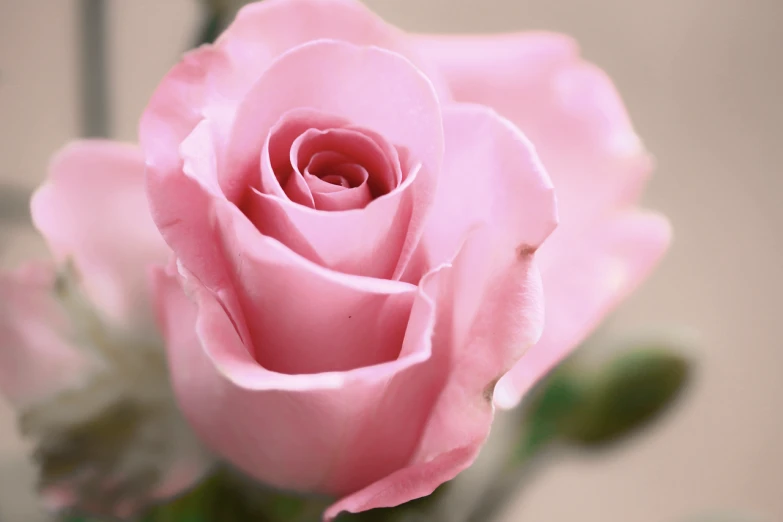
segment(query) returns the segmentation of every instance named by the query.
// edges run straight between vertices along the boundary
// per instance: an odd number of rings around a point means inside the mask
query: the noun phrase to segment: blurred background
[[[675,227],[675,241],[671,252],[645,286],[609,320],[609,333],[683,326],[699,334],[690,354],[698,363],[698,374],[692,389],[673,412],[628,443],[599,454],[571,456],[546,465],[504,515],[503,521],[657,522],[677,521],[715,512],[743,512],[771,522],[783,520],[783,274],[783,30],[783,0],[366,0],[367,4],[387,20],[408,30],[426,32],[498,32],[534,29],[563,31],[579,39],[585,56],[610,72],[622,94],[640,135],[657,158],[658,168],[646,194],[645,204],[669,215]],[[29,224],[27,197],[44,176],[49,154],[82,132],[80,57],[80,2],[76,0],[0,0],[0,264],[4,269],[47,252]],[[159,79],[195,39],[201,16],[197,0],[109,0],[105,1],[109,129],[111,137],[134,141],[137,119]],[[25,446],[17,439],[11,412],[0,403],[0,521],[33,522],[41,520],[32,495],[33,472],[26,463]]]

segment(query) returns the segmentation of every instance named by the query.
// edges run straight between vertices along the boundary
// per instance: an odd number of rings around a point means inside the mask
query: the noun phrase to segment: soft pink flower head
[[[156,499],[172,495],[191,485],[205,470],[209,461],[179,414],[169,387],[162,336],[155,323],[154,287],[149,272],[155,264],[164,263],[170,253],[150,218],[144,187],[144,161],[136,146],[100,141],[83,141],[68,145],[53,158],[47,182],[36,191],[31,206],[33,221],[52,251],[56,262],[31,264],[13,273],[0,273],[0,391],[19,414],[20,430],[35,443],[44,502],[52,509],[73,507],[104,514],[127,515]],[[120,421],[128,438],[105,437],[105,431]]]
[[[527,366],[537,379],[578,342],[617,298],[635,284],[666,246],[665,222],[631,210],[648,164],[613,91],[602,76],[577,58],[569,41],[555,35],[438,38],[408,35],[384,23],[355,0],[269,0],[245,7],[217,43],[189,53],[161,82],[141,120],[140,137],[148,168],[148,190],[153,218],[177,258],[178,273],[159,273],[163,317],[194,320],[199,344],[187,343],[187,321],[167,329],[174,386],[187,418],[211,447],[254,477],[281,488],[330,493],[341,498],[324,516],[396,505],[428,494],[472,463],[490,430],[495,385],[542,336],[544,296],[563,296],[545,328],[569,328]],[[552,184],[544,168],[552,170],[565,218],[597,237],[580,252],[567,245],[546,250],[557,220]],[[623,264],[624,279],[606,278],[582,286],[563,253],[585,255],[576,263],[595,262],[594,275]],[[528,385],[518,378],[502,388],[508,404]],[[547,270],[542,290],[536,252],[543,243],[542,256]],[[644,245],[643,252],[627,245],[629,240]]]

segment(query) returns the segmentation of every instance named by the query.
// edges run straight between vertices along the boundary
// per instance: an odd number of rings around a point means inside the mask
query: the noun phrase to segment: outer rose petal
[[[500,382],[496,390],[496,402],[498,406],[508,408],[515,406],[532,385],[565,357],[622,301],[646,278],[668,247],[671,231],[667,220],[659,215],[640,211],[630,210],[610,214],[597,224],[585,229],[558,229],[541,249],[539,257],[543,276],[546,305],[545,331],[541,339]]]
[[[554,229],[557,222],[554,193],[550,180],[539,161],[533,146],[515,126],[486,107],[456,103],[444,109],[444,125],[446,148],[443,171],[438,193],[426,226],[426,231],[422,246],[427,252],[434,266],[451,259],[471,230],[483,225],[492,226],[499,238],[511,249],[528,249],[540,244]]]
[[[345,371],[395,360],[399,356],[416,291],[415,285],[396,281],[352,276],[325,269],[302,258],[274,239],[261,235],[233,205],[224,202],[215,206],[227,263],[233,277],[243,317],[249,336],[246,342],[252,350],[258,363],[266,369],[286,374],[311,374],[332,371]]]
[[[547,326],[542,340],[500,384],[497,401],[508,407],[513,406],[530,384],[539,378],[587,336],[605,314],[639,283],[665,249],[667,234],[652,232],[652,241],[646,234],[646,227],[626,228],[622,235],[606,219],[606,214],[636,204],[652,164],[634,131],[620,99],[609,78],[596,67],[582,61],[573,40],[560,35],[539,33],[489,36],[418,36],[419,48],[444,72],[456,100],[487,104],[514,122],[532,141],[552,179],[557,194],[561,220],[560,228],[542,250],[542,262],[547,300]],[[630,276],[622,289],[603,285],[608,256],[616,256]],[[600,242],[601,247],[590,247],[585,238]],[[641,240],[642,252],[635,253],[627,248],[638,246]]]
[[[82,141],[68,145],[54,158],[50,166],[49,180],[33,196],[31,206],[34,223],[44,236],[57,259],[73,261],[88,294],[100,310],[111,319],[129,324],[149,311],[145,304],[149,299],[145,268],[148,264],[165,261],[168,250],[151,218],[144,188],[144,160],[140,150],[134,146],[106,141]]]
[[[635,202],[652,167],[652,163],[633,129],[620,99],[609,78],[596,67],[581,60],[575,42],[566,36],[544,33],[522,33],[490,36],[417,36],[419,48],[444,74],[457,101],[488,105],[516,124],[532,142],[551,177],[556,190],[563,224],[591,219],[609,207]]]
[[[243,71],[255,76],[278,56],[290,49],[307,42],[322,39],[340,40],[362,46],[373,46],[389,50],[407,57],[427,74],[436,86],[440,99],[449,100],[449,90],[439,75],[438,70],[421,57],[419,50],[406,34],[377,16],[358,0],[267,0],[247,5],[239,11],[235,21],[217,42],[230,55],[233,63],[242,65]]]
[[[93,367],[82,351],[70,344],[71,325],[54,296],[55,273],[52,267],[40,265],[31,265],[14,273],[0,274],[0,391],[16,409],[23,409],[49,397],[65,388],[79,384]]]
[[[437,315],[431,364],[447,368],[448,378],[436,402],[413,459],[404,467],[361,490],[339,501],[327,510],[324,518],[329,521],[343,511],[358,512],[380,507],[391,507],[432,493],[436,487],[453,478],[474,461],[489,432],[493,415],[493,390],[496,382],[540,336],[543,322],[543,307],[540,277],[534,262],[532,251],[514,252],[487,227],[472,234],[450,268],[426,276],[422,284],[426,292],[436,296]]]
[[[416,297],[399,360],[349,371],[302,375],[285,375],[267,371],[251,357],[222,305],[210,291],[185,271],[185,286],[194,302],[189,313],[196,316],[200,346],[187,346],[177,342],[169,345],[173,383],[183,410],[195,429],[212,448],[254,477],[282,488],[342,494],[350,493],[393,472],[406,464],[415,450],[423,425],[448,370],[428,363],[431,357],[430,336],[434,318],[432,301],[422,292]]]

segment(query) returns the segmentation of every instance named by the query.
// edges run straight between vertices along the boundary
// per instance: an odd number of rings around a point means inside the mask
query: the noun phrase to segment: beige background
[[[608,70],[623,93],[640,134],[658,158],[659,169],[648,190],[646,203],[667,213],[675,223],[676,241],[668,258],[647,285],[616,315],[611,328],[624,331],[636,327],[686,325],[702,334],[694,355],[701,362],[698,383],[675,414],[631,442],[598,458],[572,456],[550,464],[524,492],[504,520],[606,522],[675,522],[718,509],[754,513],[771,522],[783,520],[783,317],[783,247],[781,193],[783,186],[783,10],[782,0],[367,0],[381,15],[405,28],[422,31],[503,31],[534,28],[566,31],[580,39],[586,56]],[[21,195],[41,181],[49,153],[77,134],[78,115],[75,0],[0,0],[0,260],[8,267],[33,254],[44,255],[40,242],[21,218]],[[133,140],[136,120],[155,84],[187,44],[197,19],[195,0],[110,0],[112,104],[116,137]],[[36,519],[30,493],[31,473],[24,463],[23,446],[15,439],[10,412],[0,405],[0,521],[31,522]]]

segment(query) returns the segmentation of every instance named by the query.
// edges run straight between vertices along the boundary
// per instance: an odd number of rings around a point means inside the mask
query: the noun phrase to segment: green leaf
[[[618,355],[596,370],[591,370],[573,359],[562,364],[533,389],[522,406],[523,422],[522,436],[517,451],[517,459],[509,465],[517,466],[533,457],[552,442],[559,441],[584,447],[594,447],[618,441],[654,420],[676,400],[688,379],[691,370],[686,359],[670,350],[656,347],[642,347]]]
[[[194,47],[198,47],[205,44],[213,44],[223,29],[223,17],[219,14],[209,14],[204,20],[197,34]]]
[[[690,373],[689,363],[683,357],[668,350],[656,348],[644,348],[618,355],[597,372],[590,380],[590,384],[578,410],[567,422],[561,424],[562,436],[569,442],[583,446],[596,446],[614,442],[646,425],[668,408],[678,396],[686,383]]]
[[[319,522],[326,507],[334,500],[315,496],[306,496],[272,490],[250,479],[230,468],[226,467],[218,470],[196,488],[175,500],[153,508],[141,522]]]
[[[565,363],[556,369],[533,390],[525,401],[523,408],[524,427],[522,440],[517,450],[518,461],[526,461],[552,442],[560,438],[563,431],[572,418],[578,414],[580,408],[585,404],[588,384],[583,373],[573,364]]]
[[[236,14],[243,5],[250,3],[255,0],[202,0],[203,17],[203,21],[196,38],[195,47],[205,44],[212,44],[229,25],[233,20]]]

